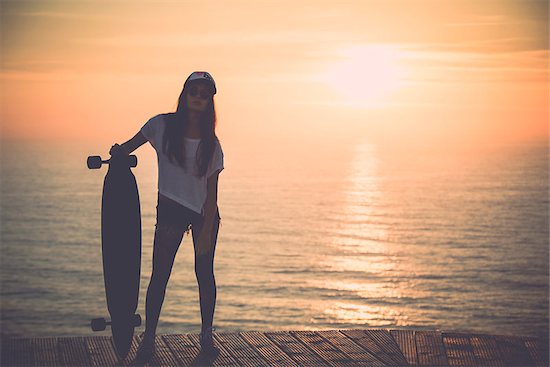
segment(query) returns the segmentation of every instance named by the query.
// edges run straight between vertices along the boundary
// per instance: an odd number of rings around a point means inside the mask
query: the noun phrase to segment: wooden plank
[[[2,366],[28,366],[34,364],[33,356],[30,352],[31,344],[29,338],[3,338],[2,343],[2,354],[1,358],[2,362]]]
[[[122,366],[129,366],[134,365],[136,361],[135,359],[137,352],[137,348],[139,344],[139,336],[136,334],[134,334],[128,354],[124,360],[117,362]],[[113,345],[113,349],[114,351],[114,347]],[[116,356],[116,351],[115,354]]]
[[[0,361],[0,365],[5,366],[10,365],[15,365],[15,350],[14,352],[16,340],[15,338],[1,338]]]
[[[465,333],[451,332],[443,332],[442,335],[444,345],[449,366],[477,366],[477,361],[470,341],[469,334]]]
[[[263,333],[272,341],[284,352],[301,366],[308,367],[329,367],[329,364],[327,363],[298,339],[293,336],[289,331],[278,331],[276,332],[269,332]]]
[[[549,349],[548,340],[545,341],[538,338],[530,337],[525,337],[524,342],[525,346],[529,353],[531,358],[535,363],[536,367],[549,366]]]
[[[380,349],[384,351],[384,354],[388,355],[397,365],[401,365],[406,362],[406,361],[400,348],[396,341],[391,334],[388,329],[371,329],[369,330],[364,330],[364,333],[368,336],[378,345]]]
[[[57,344],[58,339],[55,337],[38,337],[36,338],[31,338],[30,341],[35,365],[40,366],[58,366],[60,363],[58,359]]]
[[[178,362],[177,364],[181,366],[189,366],[193,364],[199,354],[199,350],[194,344],[188,337],[188,335],[178,334],[173,334],[169,335],[164,335],[163,338],[165,342],[171,350],[174,355],[175,355]]]
[[[474,334],[470,336],[470,342],[472,346],[475,357],[479,366],[492,366],[499,367],[504,366],[504,364],[497,347],[497,344],[493,336],[485,334]]]
[[[79,336],[77,337],[58,337],[58,358],[61,366],[87,366],[91,365],[91,361],[89,357],[88,349],[86,343],[86,337]]]
[[[332,366],[401,366],[405,365],[456,366],[548,366],[548,343],[542,338],[527,336],[477,334],[435,330],[426,331],[371,329],[372,330],[352,329],[346,330],[265,332],[255,331],[235,333],[214,333],[214,342],[220,350],[220,355],[210,364],[214,367],[249,366],[327,367]],[[93,365],[98,366],[133,365],[139,340],[135,334],[127,359],[118,362],[111,336],[75,337],[64,337],[2,338],[0,362],[2,366],[86,366]],[[156,353],[146,366],[178,366],[206,365],[200,357],[199,334],[156,336]]]
[[[323,338],[315,331],[289,331],[293,335],[318,355],[329,365],[334,367],[355,366],[359,366],[352,359]]]
[[[173,366],[177,364],[177,357],[174,356],[171,350],[168,346],[163,339],[162,335],[155,335],[155,351],[152,357],[148,362],[147,365],[152,366]]]
[[[168,347],[162,339],[162,335],[155,335],[155,352],[145,366],[160,366],[175,365],[177,361],[171,350]],[[135,334],[132,339],[130,349],[126,357],[122,360],[117,362],[117,365],[124,366],[131,366],[139,362],[142,366],[144,362],[136,360],[138,348],[141,340],[139,334]],[[114,344],[111,344],[112,349],[116,359],[117,358]]]
[[[504,335],[495,335],[495,340],[502,357],[502,358],[507,366],[534,366],[535,362],[530,356],[521,337],[516,336]]]
[[[353,342],[359,345],[373,355],[380,361],[389,366],[400,365],[385,351],[362,329],[350,329],[348,330],[340,330],[343,334],[353,340]],[[406,362],[403,358],[401,365],[406,364]]]
[[[398,346],[408,365],[418,365],[417,349],[414,330],[398,329],[391,329],[390,333]]]
[[[415,339],[417,347],[418,359],[419,365],[440,366],[448,366],[445,350],[442,339],[441,332],[438,330],[420,330],[415,332]]]
[[[317,331],[317,333],[322,337],[328,341],[342,352],[351,358],[357,365],[364,366],[387,366],[384,362],[379,359],[372,353],[355,342],[350,338],[337,330]]]
[[[225,347],[215,338],[216,332],[213,332],[214,337],[213,344],[221,350],[217,358],[213,361],[212,366],[216,367],[220,366],[221,367],[239,366],[239,363],[233,357]],[[199,352],[200,350],[200,339],[199,334],[189,334],[188,336],[191,341],[196,347]],[[202,362],[211,360],[211,358],[205,358],[199,355],[196,361],[199,364],[206,364]]]
[[[0,355],[0,361],[2,362],[2,366],[13,366],[20,365],[23,363],[30,364],[31,362],[30,357],[27,353],[23,353],[17,349],[23,349],[20,345],[22,340],[19,338],[2,338],[2,352]],[[26,359],[25,361],[22,361],[22,357]]]
[[[215,338],[231,355],[238,363],[241,366],[252,367],[261,366],[265,366],[267,363],[256,350],[243,339],[242,339],[238,333],[221,332],[223,333],[214,333]]]
[[[118,358],[114,349],[114,345],[112,343],[112,336],[96,336],[94,337],[90,337],[85,339],[86,344],[89,353],[92,366],[115,366],[118,362]]]
[[[243,332],[239,333],[241,337],[254,347],[259,354],[262,355],[265,360],[268,361],[270,366],[279,366],[298,367],[298,364],[281,349],[262,332],[254,331],[247,332]]]

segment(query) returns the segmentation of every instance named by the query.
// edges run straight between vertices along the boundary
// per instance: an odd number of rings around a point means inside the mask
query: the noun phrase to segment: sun
[[[352,45],[338,50],[338,60],[332,63],[321,74],[319,79],[337,93],[341,99],[340,104],[356,107],[382,107],[390,102],[391,93],[396,91],[405,85],[405,68],[399,63],[403,54],[395,45]]]

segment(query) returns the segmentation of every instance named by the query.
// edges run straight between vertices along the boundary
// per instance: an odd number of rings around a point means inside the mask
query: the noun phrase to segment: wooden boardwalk
[[[347,329],[343,330],[308,331],[244,332],[214,332],[215,344],[222,350],[217,359],[210,363],[205,362],[199,355],[199,334],[182,334],[156,335],[156,352],[153,358],[147,365],[176,366],[296,366],[319,367],[370,366],[548,366],[548,340],[529,336],[495,335],[432,330],[376,329]],[[113,348],[111,335],[84,337],[6,338],[2,339],[1,366],[112,366],[133,364],[139,339],[135,334],[130,353],[126,359],[119,363]]]

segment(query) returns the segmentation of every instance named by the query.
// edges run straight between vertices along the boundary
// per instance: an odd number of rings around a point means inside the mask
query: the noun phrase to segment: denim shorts
[[[202,227],[202,223],[204,219],[204,216],[182,205],[181,204],[158,193],[156,227],[163,225],[189,233],[189,231],[193,226],[198,227]],[[221,219],[219,213],[219,208],[216,208],[216,217],[218,221]]]

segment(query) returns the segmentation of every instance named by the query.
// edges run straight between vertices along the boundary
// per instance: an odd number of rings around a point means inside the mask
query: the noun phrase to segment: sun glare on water
[[[326,84],[342,98],[341,104],[356,107],[382,107],[390,102],[390,94],[405,85],[405,68],[399,63],[404,53],[398,48],[391,45],[353,45],[339,50],[339,59],[330,65],[319,77],[320,81]]]

